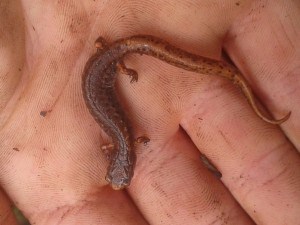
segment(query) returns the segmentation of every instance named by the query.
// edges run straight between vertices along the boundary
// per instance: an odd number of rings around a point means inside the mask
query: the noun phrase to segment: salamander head
[[[110,184],[114,190],[119,190],[124,188],[130,185],[131,180],[133,176],[133,174],[134,164],[133,164],[127,160],[124,160],[117,159],[113,160],[108,168],[108,170],[107,174],[105,178]]]

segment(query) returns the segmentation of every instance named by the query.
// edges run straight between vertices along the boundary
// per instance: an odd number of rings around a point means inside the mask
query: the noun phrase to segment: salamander
[[[136,35],[129,37],[120,39],[110,44],[107,43],[103,37],[99,37],[95,43],[97,50],[95,54],[90,57],[85,66],[82,79],[82,91],[85,102],[90,112],[96,121],[101,127],[112,139],[113,144],[107,147],[111,149],[110,163],[107,170],[106,179],[111,185],[113,189],[118,190],[127,187],[130,183],[133,176],[136,157],[134,148],[135,144],[135,140],[132,133],[129,120],[120,106],[116,93],[115,83],[118,74],[123,73],[131,76],[131,82],[138,81],[138,75],[136,71],[126,68],[123,62],[124,56],[133,53],[145,54],[154,57],[174,66],[190,71],[202,74],[217,75],[228,79],[235,84],[239,86],[256,114],[263,120],[272,124],[280,124],[285,121],[290,117],[290,112],[281,119],[271,119],[263,115],[256,104],[254,95],[249,85],[238,69],[230,64],[193,54],[174,46],[159,38],[148,35]],[[145,137],[141,137],[142,141],[150,141]]]

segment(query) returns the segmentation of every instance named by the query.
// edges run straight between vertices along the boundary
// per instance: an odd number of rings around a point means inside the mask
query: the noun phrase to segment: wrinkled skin
[[[300,20],[299,3],[295,1],[276,1],[271,4],[263,1],[240,1],[221,3],[206,1],[73,1],[31,1],[15,2],[6,0],[1,2],[0,119],[0,171],[2,194],[0,211],[2,224],[16,224],[10,207],[13,202],[20,208],[33,224],[98,224],[274,224],[296,224],[300,219],[300,156],[300,107],[300,57],[299,46]],[[130,77],[119,75],[117,84],[118,93],[131,120],[135,137],[146,135],[152,140],[145,145],[137,145],[137,161],[134,178],[127,189],[115,192],[107,184],[105,177],[108,161],[100,148],[111,141],[95,122],[85,106],[81,93],[81,74],[86,61],[95,51],[94,42],[100,34],[109,41],[139,33],[153,34],[194,53],[218,59],[223,48],[235,64],[244,74],[264,107],[277,118],[292,110],[291,118],[280,126],[267,124],[256,116],[237,88],[229,82],[221,78],[196,74],[184,71],[149,57],[137,55],[128,57],[124,60],[126,65],[139,73],[138,83],[130,84]],[[218,180],[200,161],[200,152],[205,154],[223,175]]]

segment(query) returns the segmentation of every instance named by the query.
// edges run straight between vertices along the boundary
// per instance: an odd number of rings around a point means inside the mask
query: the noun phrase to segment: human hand
[[[299,98],[299,47],[297,34],[299,17],[295,3],[285,1],[285,8],[278,3],[271,5],[260,2],[227,2],[220,5],[207,1],[146,2],[134,1],[117,1],[80,3],[62,2],[25,2],[21,5],[7,1],[2,7],[3,15],[2,48],[0,107],[1,184],[9,199],[2,198],[1,206],[4,212],[10,209],[10,201],[14,202],[34,224],[211,224],[296,224],[299,220],[300,172],[299,145],[299,108],[297,103]],[[218,59],[223,47],[236,65],[244,74],[265,107],[277,118],[292,110],[291,118],[280,126],[268,125],[256,116],[236,86],[221,78],[202,75],[184,71],[147,56],[133,55],[125,59],[126,65],[139,73],[139,82],[131,85],[127,77],[119,76],[117,90],[132,122],[135,136],[147,134],[151,140],[146,146],[138,146],[135,174],[130,187],[123,191],[113,191],[104,179],[108,163],[99,147],[110,140],[100,129],[86,109],[81,92],[81,75],[86,60],[95,50],[92,42],[100,35],[112,40],[139,33],[156,35],[186,50],[205,56]],[[222,179],[218,180],[204,167],[199,158],[200,152],[205,154],[223,174]],[[13,224],[13,218],[8,215],[2,223]]]

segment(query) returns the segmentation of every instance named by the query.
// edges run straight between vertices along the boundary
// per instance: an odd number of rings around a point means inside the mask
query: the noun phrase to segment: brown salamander
[[[136,81],[138,77],[136,71],[126,68],[122,60],[125,55],[132,53],[146,54],[154,57],[180,68],[202,74],[223,76],[239,86],[257,115],[266,122],[273,124],[279,124],[289,119],[290,113],[280,119],[270,119],[263,115],[255,103],[255,99],[250,87],[238,69],[228,63],[207,58],[187,52],[171,45],[165,41],[153,36],[145,35],[137,35],[118,40],[111,44],[107,44],[103,38],[99,37],[96,42],[97,51],[87,62],[84,70],[82,86],[84,99],[90,112],[102,128],[112,139],[114,145],[110,145],[111,150],[111,161],[108,168],[106,179],[111,185],[114,190],[122,189],[130,184],[133,173],[136,158],[134,148],[135,140],[133,136],[127,119],[117,100],[115,85],[116,77],[120,71],[132,77],[131,82]]]

